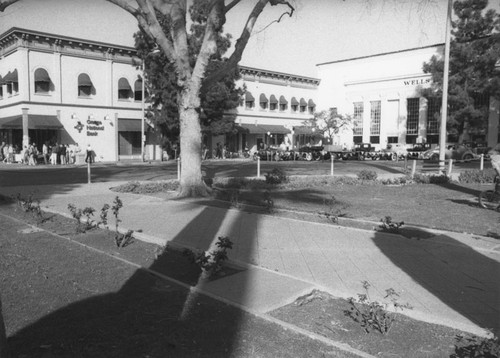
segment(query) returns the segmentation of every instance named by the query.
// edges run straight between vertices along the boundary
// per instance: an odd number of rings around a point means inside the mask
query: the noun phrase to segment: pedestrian
[[[53,165],[57,165],[58,155],[59,150],[57,142],[51,147],[51,164]]]
[[[3,161],[4,159],[3,150],[6,145],[4,141],[3,140],[0,146],[0,161]]]
[[[90,144],[89,143],[86,150],[86,154],[85,161],[87,163],[92,163],[93,161],[93,151]]]
[[[42,147],[42,153],[44,161],[45,166],[46,165],[48,164],[49,154],[47,142],[44,142],[44,143]]]
[[[8,145],[4,145],[2,152],[3,156],[3,162],[6,163],[8,162]]]
[[[8,150],[8,159],[7,163],[12,164],[14,161],[14,148],[11,143],[10,145],[9,143]]]
[[[61,165],[65,165],[66,163],[66,155],[67,149],[65,145],[63,144],[61,144],[59,148],[59,153],[60,161]]]
[[[34,144],[29,145],[28,150],[28,165],[33,166],[37,165],[36,164],[36,159],[38,155],[38,152],[36,148],[36,143],[32,143]]]

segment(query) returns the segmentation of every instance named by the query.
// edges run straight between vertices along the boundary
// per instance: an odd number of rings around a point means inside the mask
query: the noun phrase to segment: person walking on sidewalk
[[[93,151],[90,144],[89,143],[86,150],[86,154],[85,161],[87,163],[92,163],[93,161]]]

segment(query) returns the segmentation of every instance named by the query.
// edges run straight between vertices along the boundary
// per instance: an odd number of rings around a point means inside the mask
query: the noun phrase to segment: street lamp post
[[[145,160],[145,58],[142,62],[142,67],[141,96],[141,109],[142,113],[141,120],[141,159],[143,163]]]

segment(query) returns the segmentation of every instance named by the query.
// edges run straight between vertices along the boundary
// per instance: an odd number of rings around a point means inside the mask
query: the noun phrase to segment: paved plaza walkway
[[[249,310],[264,313],[293,300],[317,287],[339,297],[351,297],[363,292],[362,281],[371,283],[371,296],[373,300],[384,301],[385,290],[391,288],[400,293],[399,303],[410,303],[413,308],[402,313],[424,321],[442,324],[480,334],[488,327],[498,332],[500,327],[500,240],[465,234],[421,229],[432,233],[426,239],[408,238],[393,234],[288,219],[267,215],[201,205],[197,203],[132,194],[117,193],[109,190],[121,182],[49,186],[0,188],[0,194],[11,196],[19,193],[26,195],[34,192],[34,197],[41,200],[42,209],[68,215],[67,205],[71,203],[81,208],[91,206],[98,210],[106,203],[111,204],[117,194],[124,203],[120,215],[122,228],[135,230],[137,238],[163,245],[169,242],[176,246],[210,250],[219,236],[228,236],[234,244],[229,259],[250,269],[203,285],[202,290]]]

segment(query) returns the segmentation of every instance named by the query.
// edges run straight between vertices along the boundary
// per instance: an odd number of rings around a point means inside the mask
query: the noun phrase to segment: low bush
[[[174,191],[178,189],[179,185],[178,181],[170,180],[165,181],[151,182],[142,183],[135,181],[126,183],[117,187],[113,188],[113,191],[117,192],[142,194],[162,192],[170,191]]]
[[[275,168],[270,172],[266,173],[265,176],[266,183],[271,184],[280,184],[288,182],[288,178],[285,171],[279,168]]]
[[[384,185],[402,185],[411,184],[413,181],[410,177],[406,176],[402,176],[400,177],[396,177],[392,178],[382,179],[381,182]]]
[[[482,171],[478,170],[469,170],[461,172],[458,178],[459,183],[493,183],[496,175],[496,171],[492,168],[487,169]]]
[[[377,179],[377,174],[375,171],[369,170],[361,170],[357,175],[358,179],[365,181],[373,181]]]
[[[451,181],[450,177],[449,177],[445,175],[429,175],[417,173],[413,176],[413,180],[415,183],[422,184],[445,184],[450,182]]]

